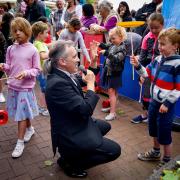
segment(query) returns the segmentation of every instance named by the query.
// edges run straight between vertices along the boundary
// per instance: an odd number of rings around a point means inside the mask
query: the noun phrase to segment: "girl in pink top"
[[[12,158],[17,158],[21,156],[23,152],[24,148],[24,142],[28,142],[35,131],[31,124],[30,120],[34,119],[34,117],[38,115],[38,109],[35,95],[33,89],[35,84],[36,78],[40,71],[40,59],[39,54],[34,46],[28,41],[31,36],[31,27],[28,21],[21,17],[17,17],[12,21],[11,26],[11,31],[12,35],[16,42],[11,46],[8,47],[6,57],[6,63],[0,64],[0,69],[6,72],[9,78],[7,82],[8,86],[7,109],[9,116],[18,122],[18,138],[16,146],[12,154]]]

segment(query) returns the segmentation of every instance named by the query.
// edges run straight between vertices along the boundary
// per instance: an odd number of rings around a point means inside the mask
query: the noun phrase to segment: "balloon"
[[[8,119],[8,113],[4,110],[0,110],[0,125],[3,125],[7,123]]]

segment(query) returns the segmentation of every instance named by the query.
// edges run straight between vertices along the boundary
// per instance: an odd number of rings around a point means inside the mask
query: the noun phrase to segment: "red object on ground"
[[[102,108],[106,108],[110,107],[110,100],[108,99],[109,100],[104,100],[102,103]]]
[[[7,111],[3,110],[0,110],[0,125],[3,125],[7,123],[8,119],[8,115]]]

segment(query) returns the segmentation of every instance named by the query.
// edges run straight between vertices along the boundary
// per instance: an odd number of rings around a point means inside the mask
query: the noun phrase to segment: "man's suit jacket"
[[[92,150],[101,145],[102,141],[102,136],[99,129],[96,124],[91,117],[98,101],[99,97],[92,91],[88,90],[85,96],[83,95],[82,90],[80,86],[76,86],[75,84],[69,76],[63,72],[57,69],[53,69],[51,74],[48,76],[47,81],[46,93],[45,94],[47,105],[50,114],[51,120],[51,131],[53,148],[54,154],[56,151],[56,147],[60,147],[60,151],[62,146],[67,148],[75,149],[80,150]]]

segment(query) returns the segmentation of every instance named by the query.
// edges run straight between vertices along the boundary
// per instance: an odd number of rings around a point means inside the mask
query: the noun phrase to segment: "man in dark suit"
[[[91,117],[99,99],[98,95],[95,94],[94,89],[95,76],[92,71],[88,70],[86,75],[83,74],[81,79],[77,79],[74,75],[78,70],[79,59],[76,51],[71,41],[65,41],[61,40],[56,43],[49,54],[50,60],[45,63],[44,68],[48,74],[46,92],[46,100],[51,119],[51,130],[53,150],[55,154],[57,147],[61,157],[59,158],[57,162],[67,175],[73,177],[84,177],[88,174],[84,170],[91,167],[114,160],[120,156],[121,150],[119,145],[115,142],[104,137],[103,137],[111,128],[110,124],[101,120],[96,120]],[[87,92],[84,97],[80,84],[83,80],[87,85]]]

